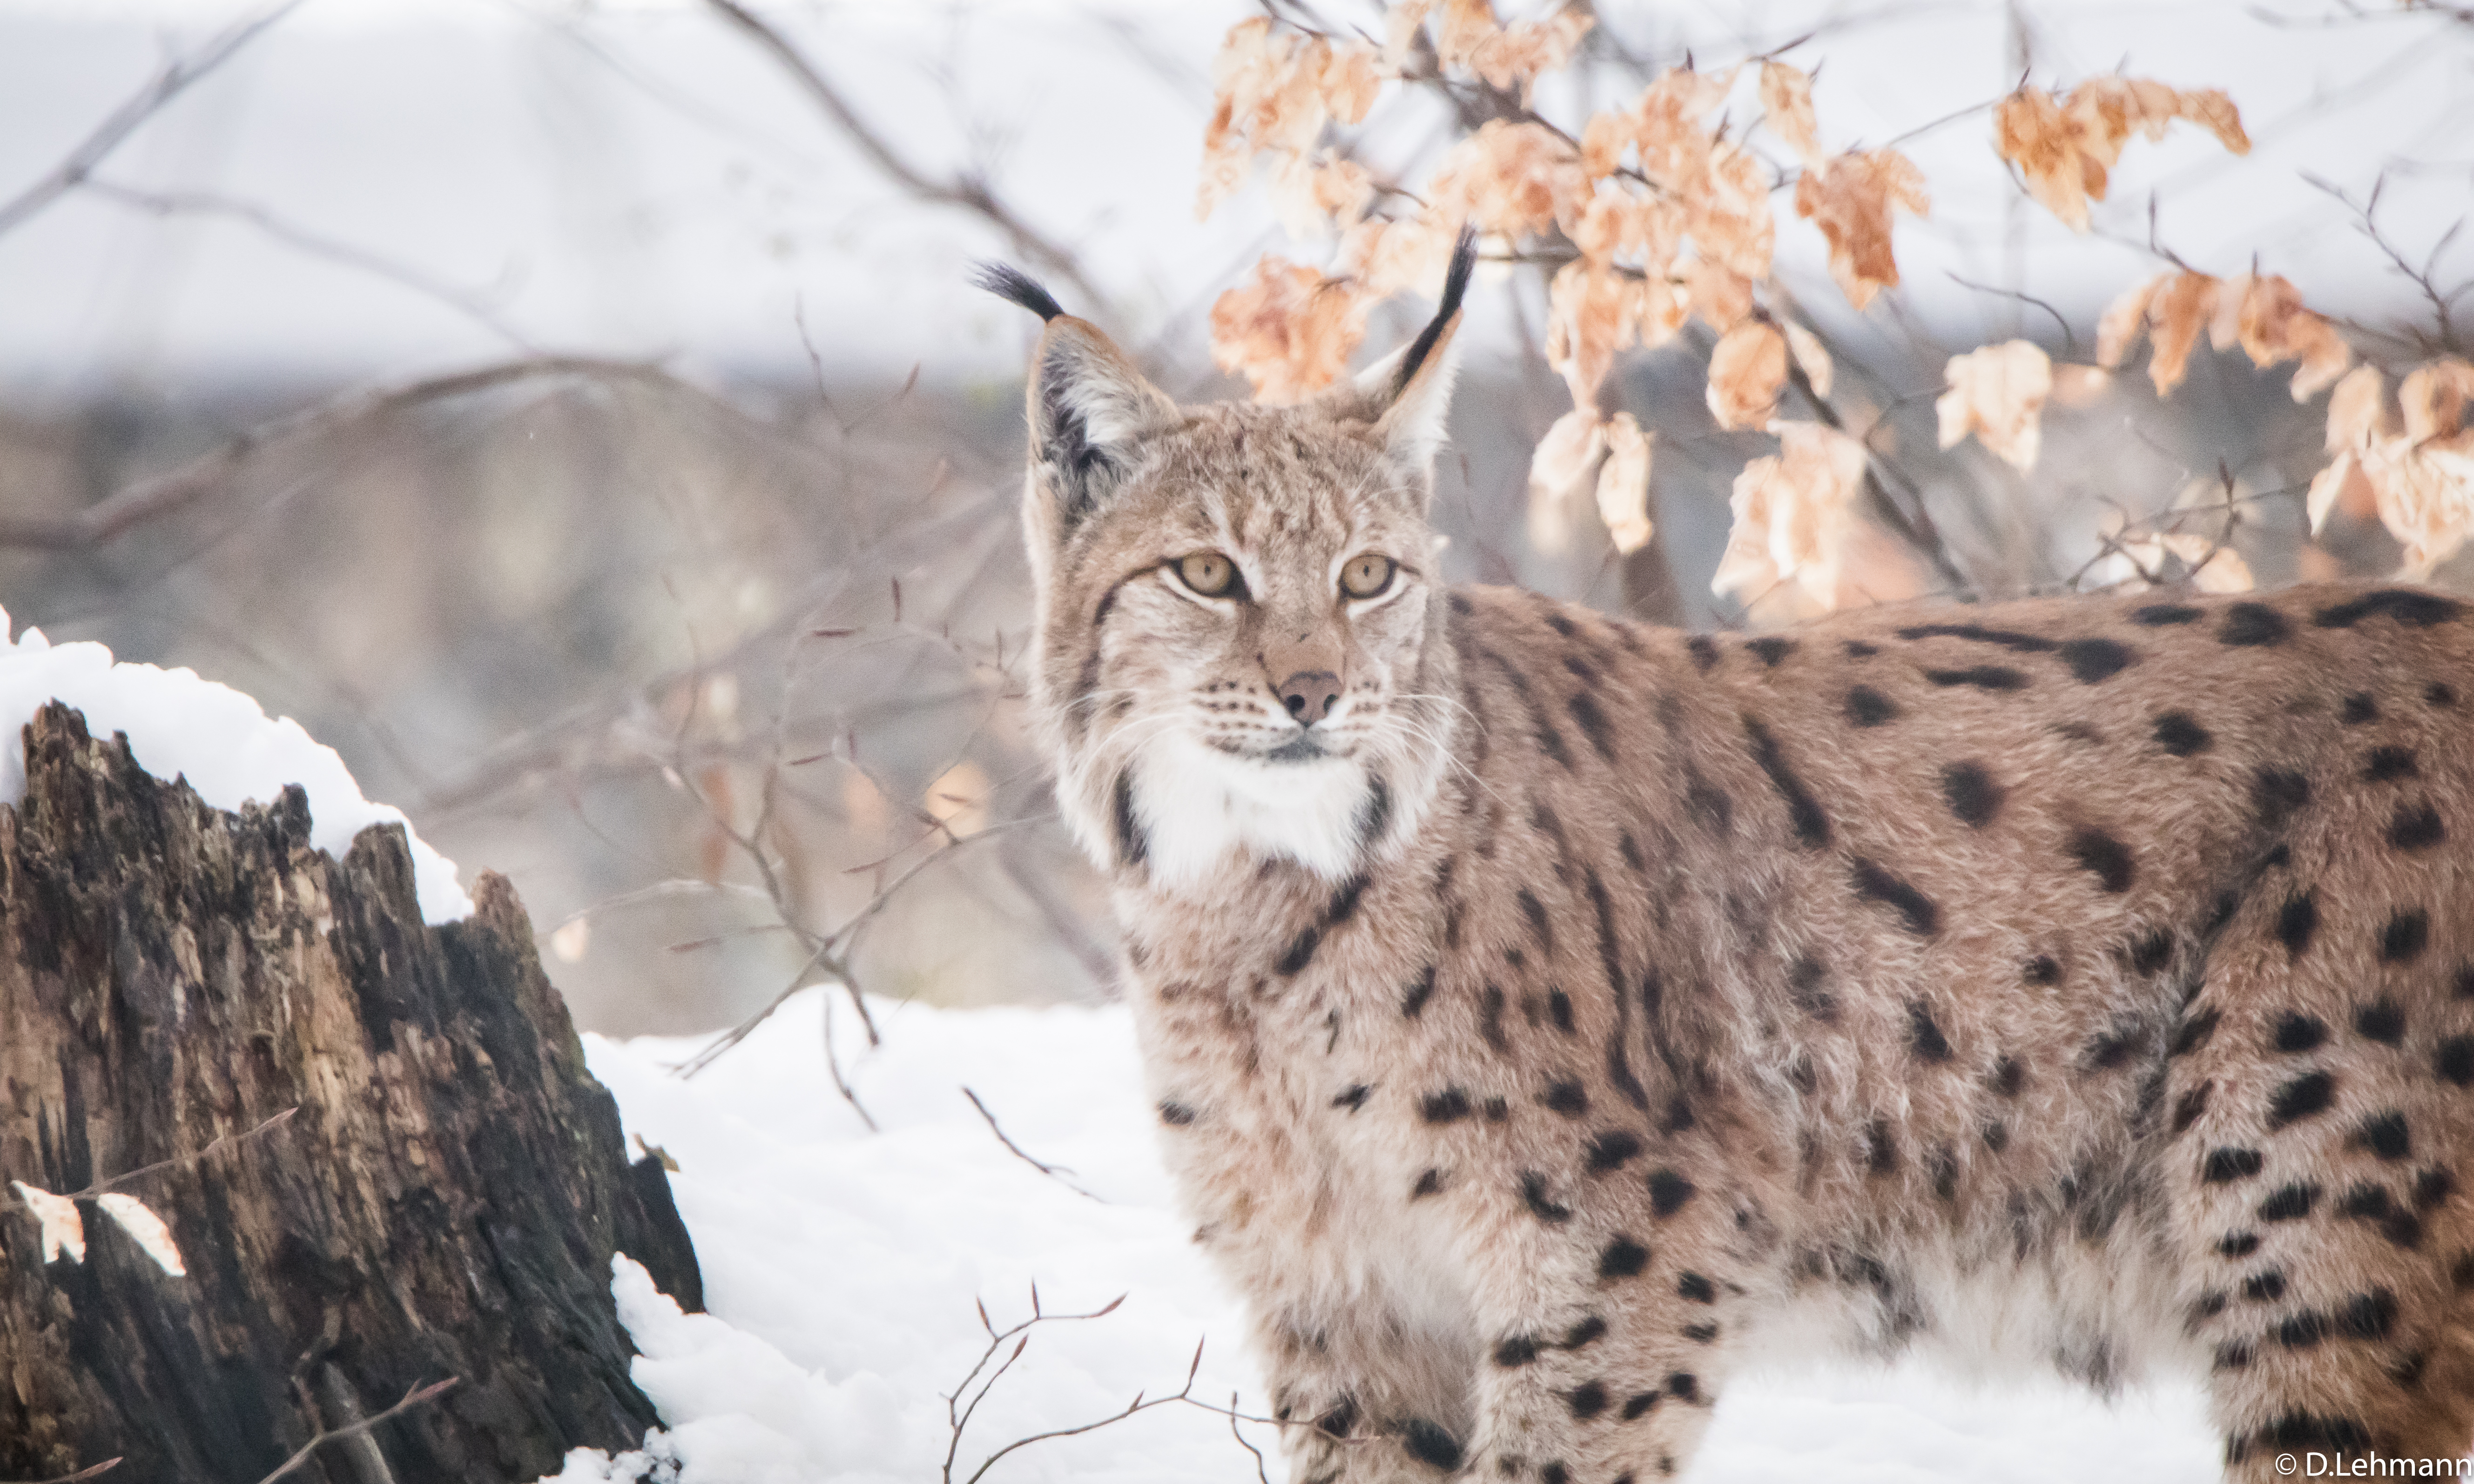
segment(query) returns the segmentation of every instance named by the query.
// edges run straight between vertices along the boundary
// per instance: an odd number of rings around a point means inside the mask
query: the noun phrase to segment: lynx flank
[[[1047,319],[1031,377],[1027,537],[1040,592],[1036,693],[1073,829],[1117,882],[1137,1020],[1168,1153],[1202,1243],[1246,1296],[1297,1479],[1640,1484],[1684,1472],[1729,1378],[1760,1357],[1944,1347],[1970,1364],[2015,1356],[2112,1391],[2175,1367],[2205,1378],[2233,1478],[2272,1480],[2281,1450],[2454,1459],[2474,1444],[2474,610],[2421,590],[2305,587],[2248,602],[2155,595],[1863,612],[1751,640],[1658,631],[1511,589],[1444,587],[1425,518],[1467,251],[1432,325],[1397,356],[1303,405],[1177,407],[1027,278],[992,270],[988,285]]]

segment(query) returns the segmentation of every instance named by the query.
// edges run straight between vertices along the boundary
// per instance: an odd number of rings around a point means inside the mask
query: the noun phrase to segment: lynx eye
[[[1347,596],[1354,599],[1369,599],[1378,596],[1389,588],[1398,565],[1392,558],[1369,553],[1351,559],[1342,570],[1341,585]]]
[[[1215,552],[1189,555],[1178,560],[1175,566],[1180,579],[1193,591],[1206,597],[1242,596],[1242,588],[1233,562],[1225,555]]]

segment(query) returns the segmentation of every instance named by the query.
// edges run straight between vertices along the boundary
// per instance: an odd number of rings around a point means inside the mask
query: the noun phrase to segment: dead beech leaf
[[[1695,257],[1676,266],[1691,311],[1712,329],[1722,335],[1734,329],[1750,315],[1753,307],[1753,281],[1716,263]]]
[[[1407,69],[1413,60],[1417,40],[1437,0],[1390,0],[1385,10],[1385,41],[1382,56],[1383,63],[1395,75]]]
[[[2338,381],[2329,403],[2324,447],[2332,453],[2353,450],[2390,431],[2390,421],[2385,402],[2385,375],[2375,366],[2360,365]]]
[[[1599,471],[1595,491],[1598,512],[1618,552],[1628,556],[1648,544],[1655,532],[1647,508],[1654,435],[1641,430],[1629,412],[1619,412],[1605,425],[1608,455]]]
[[[1549,366],[1564,377],[1576,407],[1591,407],[1618,350],[1637,338],[1644,287],[1637,281],[1581,260],[1562,267],[1550,282],[1548,321],[1544,351]]]
[[[1826,611],[1840,606],[1845,595],[1842,568],[1858,523],[1851,509],[1865,473],[1866,454],[1859,441],[1817,423],[1782,422],[1775,427],[1783,443],[1780,455],[1752,459],[1734,481],[1731,497],[1732,521],[1728,543],[1711,585],[1713,592],[1737,594],[1749,602],[1779,584],[1795,583],[1810,602]]]
[[[1826,398],[1831,395],[1834,371],[1832,360],[1824,343],[1809,330],[1792,321],[1783,322],[1787,344],[1796,365],[1804,373],[1817,397]]]
[[[2168,396],[2186,377],[2188,359],[2213,316],[2221,283],[2211,275],[2186,272],[2171,278],[2148,302],[2148,323],[2151,339],[2149,376],[2159,397]]]
[[[106,1192],[96,1197],[97,1205],[136,1242],[140,1249],[169,1276],[186,1276],[185,1266],[168,1227],[159,1216],[137,1198],[117,1192]]]
[[[1900,282],[1892,247],[1892,210],[1895,205],[1921,217],[1929,213],[1929,200],[1921,172],[1903,154],[1884,149],[1834,156],[1822,167],[1808,167],[1798,180],[1795,201],[1798,215],[1814,220],[1829,243],[1831,274],[1855,308],[1866,308],[1880,289]]]
[[[1452,147],[1436,169],[1425,191],[1430,209],[1475,222],[1482,230],[1510,238],[1540,233],[1563,220],[1578,221],[1593,191],[1575,152],[1563,138],[1542,125],[1495,119]]]
[[[1348,280],[1324,278],[1318,271],[1267,253],[1247,280],[1221,295],[1210,316],[1214,361],[1224,370],[1241,371],[1253,384],[1258,401],[1289,402],[1329,384],[1339,373],[1363,335],[1368,304]]]
[[[1812,102],[1808,75],[1793,65],[1774,60],[1762,62],[1759,79],[1759,96],[1768,129],[1803,158],[1808,167],[1819,165],[1822,157],[1817,136],[1817,119]]]
[[[2353,519],[2366,519],[2378,514],[2379,498],[2356,451],[2350,449],[2341,452],[2312,479],[2306,497],[2306,514],[2311,533],[2316,536],[2322,530],[2331,513],[2341,508]]]
[[[2098,320],[2096,354],[2098,366],[2106,370],[2118,369],[2135,345],[2145,335],[2148,307],[2156,293],[2172,275],[2160,274],[2129,289],[2110,302]]]
[[[1557,419],[1535,448],[1528,482],[1527,533],[1532,549],[1554,557],[1569,550],[1572,528],[1572,507],[1580,491],[1589,485],[1607,450],[1607,427],[1592,406],[1577,406]]]
[[[2255,366],[2265,369],[2292,358],[2302,363],[2291,382],[2291,392],[2296,401],[2305,400],[2335,382],[2352,365],[2352,352],[2328,320],[2305,308],[2299,291],[2282,275],[2244,276],[2235,317],[2239,342]],[[2228,282],[2224,298],[2233,299],[2232,284]]]
[[[1733,430],[1765,426],[1771,419],[1786,372],[1786,343],[1774,326],[1758,320],[1747,320],[1720,338],[1710,356],[1707,393],[1709,406],[1719,428]]]
[[[1496,88],[1518,88],[1525,105],[1538,75],[1564,66],[1595,19],[1584,6],[1565,6],[1547,17],[1505,26],[1499,22],[1489,0],[1446,0],[1437,46],[1443,66],[1472,72]]]
[[[2073,227],[2084,231],[2089,226],[2089,203],[2105,199],[2110,172],[2133,132],[2160,140],[2173,119],[2185,119],[2208,130],[2233,154],[2247,154],[2250,145],[2231,98],[2218,89],[2180,90],[2150,81],[2108,76],[2088,79],[2059,102],[2041,88],[2023,86],[1996,108],[1995,141],[1997,152],[2018,169],[2031,195]]]
[[[1362,117],[1380,83],[1371,47],[1353,42],[1340,43],[1275,29],[1268,17],[1255,17],[1231,27],[1214,60],[1214,110],[1205,132],[1196,216],[1202,219],[1242,183],[1256,154],[1270,151],[1284,161],[1306,155],[1332,115]]]
[[[29,1185],[21,1181],[12,1181],[12,1185],[40,1222],[39,1240],[42,1261],[48,1264],[64,1253],[75,1262],[83,1263],[85,1252],[83,1219],[74,1200]]]
[[[1286,231],[1294,238],[1308,239],[1322,236],[1335,226],[1345,229],[1359,223],[1375,196],[1371,174],[1352,160],[1328,156],[1319,159],[1301,156],[1287,159],[1273,172],[1270,193],[1272,203]]]
[[[1345,231],[1337,257],[1338,273],[1358,281],[1370,296],[1378,298],[1399,291],[1434,292],[1441,286],[1458,231],[1458,221],[1446,223],[1424,215],[1406,221],[1365,220]]]
[[[2443,357],[2411,371],[2399,385],[2399,400],[2406,439],[2418,443],[2453,438],[2462,431],[2466,401],[2474,397],[2474,365],[2455,357]]]
[[[2093,405],[2111,386],[2112,374],[2100,368],[2079,365],[2063,364],[2052,367],[2053,388],[2050,400],[2053,404],[2074,410]]]
[[[1698,254],[1745,277],[1757,280],[1769,275],[1776,233],[1776,214],[1771,204],[1768,171],[1758,156],[1733,144],[1721,144],[1710,153],[1701,191],[1688,198],[1688,228]]]
[[[2041,448],[2041,412],[2051,391],[2051,365],[2046,352],[2029,341],[2015,340],[1951,358],[1946,371],[1947,390],[1936,402],[1939,446],[1949,449],[1972,432],[1987,449],[2023,471],[2033,469]]]

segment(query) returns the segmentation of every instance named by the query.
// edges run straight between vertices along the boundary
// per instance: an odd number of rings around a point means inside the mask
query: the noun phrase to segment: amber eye
[[[1368,599],[1378,596],[1388,589],[1398,564],[1388,557],[1368,553],[1351,559],[1343,569],[1340,582],[1345,592],[1352,599]]]
[[[1241,587],[1236,568],[1230,559],[1217,551],[1184,556],[1175,565],[1182,583],[1200,595],[1217,597],[1240,595]]]

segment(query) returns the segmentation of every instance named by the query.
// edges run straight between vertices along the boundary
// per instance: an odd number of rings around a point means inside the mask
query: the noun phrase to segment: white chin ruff
[[[1242,848],[1265,857],[1286,857],[1335,882],[1346,877],[1360,864],[1360,818],[1370,794],[1367,772],[1357,761],[1334,756],[1292,763],[1258,762],[1224,754],[1189,737],[1170,734],[1145,749],[1134,766],[1136,814],[1147,835],[1148,864],[1154,885],[1173,890],[1199,882]]]

